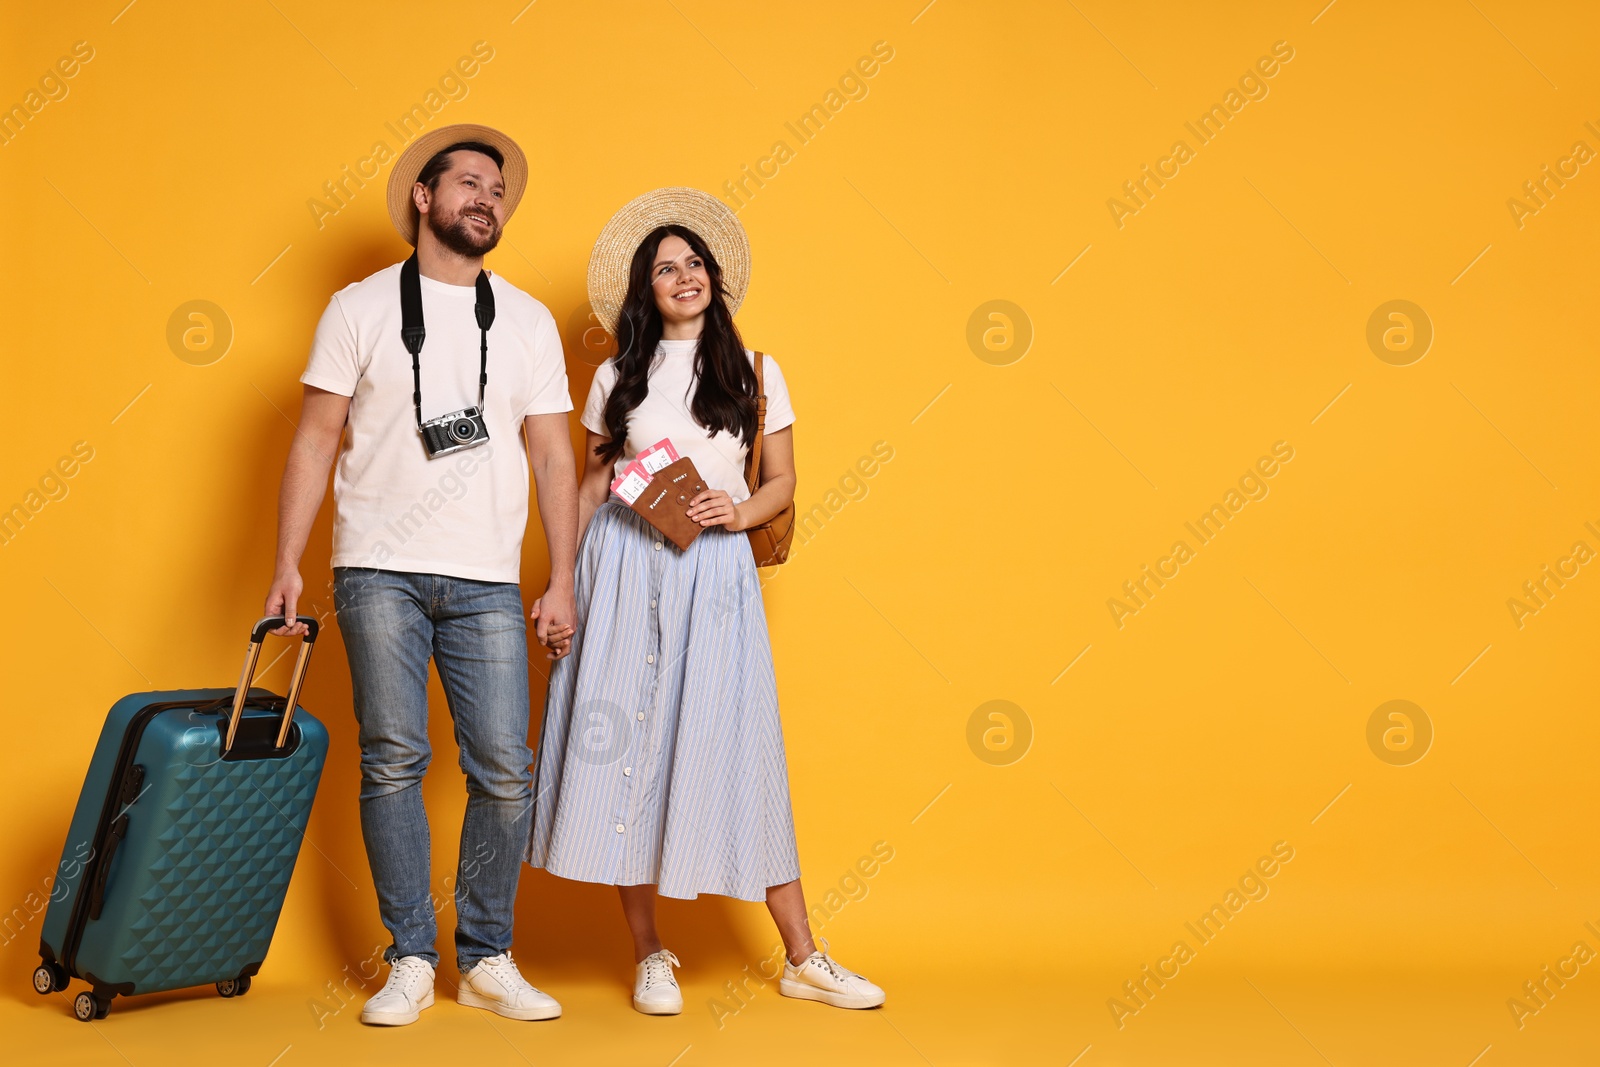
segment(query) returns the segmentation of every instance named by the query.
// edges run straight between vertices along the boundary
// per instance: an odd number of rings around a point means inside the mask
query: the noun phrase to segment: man
[[[416,254],[336,293],[318,324],[305,374],[302,414],[282,479],[276,570],[265,611],[291,620],[275,634],[298,634],[306,628],[293,620],[303,587],[298,568],[335,456],[334,603],[349,659],[361,754],[360,820],[383,921],[391,935],[389,979],[361,1013],[369,1025],[405,1025],[433,1003],[436,925],[430,882],[429,830],[420,786],[430,760],[427,691],[430,655],[438,670],[454,723],[468,793],[455,886],[458,1001],[516,1019],[557,1018],[561,1006],[524,980],[511,958],[513,908],[531,815],[527,630],[518,583],[532,472],[549,548],[550,583],[536,606],[536,637],[557,659],[571,648],[577,485],[566,412],[572,409],[558,330],[546,307],[481,266],[524,193],[528,164],[514,141],[487,126],[457,125],[418,137],[397,160],[388,185],[390,216]],[[408,283],[422,321],[403,338],[403,294]]]

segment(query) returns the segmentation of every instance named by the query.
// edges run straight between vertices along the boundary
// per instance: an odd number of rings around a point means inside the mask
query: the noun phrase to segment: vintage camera
[[[425,449],[430,459],[478,446],[490,439],[481,411],[476,407],[470,407],[420,423],[419,427]]]

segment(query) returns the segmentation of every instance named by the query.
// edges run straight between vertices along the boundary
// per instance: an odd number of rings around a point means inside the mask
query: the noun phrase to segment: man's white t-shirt
[[[302,383],[351,398],[345,448],[338,458],[334,481],[335,519],[331,565],[439,574],[492,582],[519,582],[521,548],[528,517],[530,471],[523,428],[524,417],[572,410],[558,327],[546,307],[496,274],[490,274],[497,314],[488,335],[488,377],[483,406],[488,442],[430,460],[415,425],[412,359],[401,338],[400,264],[392,265],[334,294],[318,325]],[[476,289],[419,277],[426,336],[420,355],[423,421],[477,404],[481,338],[474,312]]]
[[[740,437],[722,430],[708,439],[705,428],[695,421],[690,407],[698,384],[693,368],[697,339],[661,341],[650,372],[648,396],[629,415],[624,451],[614,464],[615,477],[644,449],[665,438],[670,439],[679,456],[688,456],[709,487],[726,491],[735,504],[749,498],[744,469],[749,449]],[[768,399],[763,433],[770,434],[794,424],[795,418],[784,376],[775,359],[763,354],[763,386]],[[598,367],[579,422],[594,433],[609,437],[604,421],[604,407],[617,378],[615,356]],[[746,356],[754,365],[754,352],[746,348]]]

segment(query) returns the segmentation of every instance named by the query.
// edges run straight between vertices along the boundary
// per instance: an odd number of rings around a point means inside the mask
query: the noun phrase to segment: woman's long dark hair
[[[690,409],[696,421],[706,429],[708,438],[723,430],[752,443],[756,428],[755,375],[725,299],[721,268],[700,236],[684,226],[670,224],[656,228],[644,238],[632,258],[627,293],[620,311],[616,333],[619,349],[614,364],[618,375],[606,402],[603,418],[609,439],[594,450],[602,460],[613,462],[625,451],[629,415],[649,394],[648,372],[663,332],[662,319],[652,289],[652,268],[661,242],[671,234],[683,239],[706,266],[710,297],[694,359],[694,373],[698,383]]]

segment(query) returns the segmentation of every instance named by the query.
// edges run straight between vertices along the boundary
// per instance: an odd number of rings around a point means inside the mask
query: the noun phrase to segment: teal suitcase
[[[285,619],[276,615],[254,624],[238,687],[150,692],[125,696],[112,707],[97,744],[70,827],[41,934],[34,989],[44,995],[63,991],[74,976],[91,985],[73,1000],[74,1015],[84,1021],[106,1017],[113,997],[212,984],[224,998],[243,994],[265,958],[299,851],[327,752],[328,736],[321,722],[296,705],[318,628],[315,618],[298,616],[306,626],[286,698],[251,686],[263,641]]]

